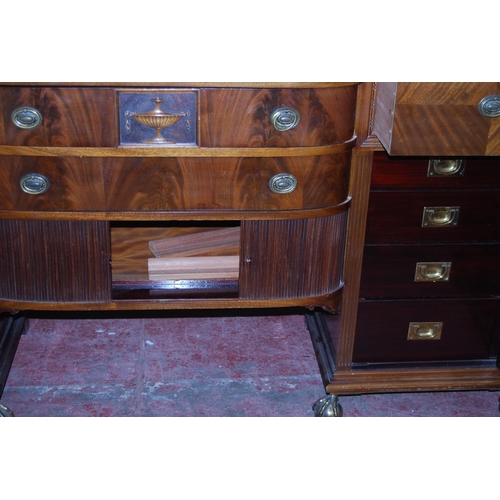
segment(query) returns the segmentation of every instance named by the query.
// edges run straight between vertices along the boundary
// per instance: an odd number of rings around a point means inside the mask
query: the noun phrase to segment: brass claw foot
[[[0,405],[0,417],[14,417],[14,415],[12,411],[7,407],[1,404]]]
[[[312,409],[315,413],[315,417],[343,417],[343,410],[342,406],[338,403],[338,397],[332,394],[330,394],[320,399],[314,404]]]

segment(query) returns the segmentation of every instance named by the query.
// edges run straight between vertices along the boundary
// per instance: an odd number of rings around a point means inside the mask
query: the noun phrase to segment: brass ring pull
[[[276,130],[281,131],[285,131],[290,130],[294,128],[299,124],[300,120],[300,115],[298,111],[292,108],[288,107],[277,108],[271,115],[270,118],[272,123]]]
[[[457,226],[460,207],[456,206],[457,207],[424,207],[422,222],[422,227],[436,227]]]
[[[414,280],[417,282],[426,282],[449,281],[451,268],[451,262],[417,262],[416,267]]]
[[[407,340],[439,340],[441,337],[443,326],[443,322],[410,322],[409,325]]]
[[[500,95],[490,95],[485,97],[480,101],[478,105],[478,109],[481,115],[490,118],[500,117]]]
[[[296,178],[292,174],[278,174],[272,177],[269,182],[269,187],[272,192],[279,194],[286,194],[290,193],[296,189],[298,182]]]
[[[31,107],[27,107],[16,108],[11,115],[11,119],[14,124],[19,128],[24,129],[33,129],[38,127],[42,122],[42,116],[40,112],[36,109]]]
[[[465,168],[465,160],[461,159],[430,159],[429,161],[427,174],[429,177],[434,176],[463,176]]]
[[[41,174],[35,173],[30,173],[32,174],[27,174],[22,177],[19,182],[22,191],[28,194],[35,195],[42,194],[48,191],[50,187],[50,182],[48,178]]]

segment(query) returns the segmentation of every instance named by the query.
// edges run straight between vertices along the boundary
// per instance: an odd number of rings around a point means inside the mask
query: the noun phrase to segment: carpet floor
[[[1,402],[12,410],[17,417],[93,416],[132,417],[142,416],[243,417],[313,417],[312,404],[325,394],[304,316],[298,314],[260,315],[238,313],[227,316],[205,313],[163,313],[115,318],[108,315],[69,317],[34,316],[30,318],[28,334],[22,336]],[[456,392],[381,394],[340,397],[345,417],[495,417],[499,416],[499,392],[471,391]]]

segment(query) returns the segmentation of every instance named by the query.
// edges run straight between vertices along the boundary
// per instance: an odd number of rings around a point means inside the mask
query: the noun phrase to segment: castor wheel
[[[315,417],[343,417],[343,409],[338,401],[338,397],[332,394],[330,394],[318,400],[313,406],[313,410],[315,414]]]
[[[14,417],[14,415],[12,411],[7,407],[1,404],[0,405],[0,417]]]

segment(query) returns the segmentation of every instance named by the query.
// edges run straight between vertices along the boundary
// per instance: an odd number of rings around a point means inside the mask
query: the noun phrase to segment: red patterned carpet
[[[215,314],[162,314],[113,318],[106,315],[74,318],[31,317],[28,334],[22,337],[1,401],[19,417],[86,416],[168,416],[313,417],[312,404],[325,394],[304,317],[296,314],[253,316],[249,314],[222,316]],[[346,417],[405,416],[480,416],[499,417],[499,392],[474,392],[364,395],[339,398]]]

